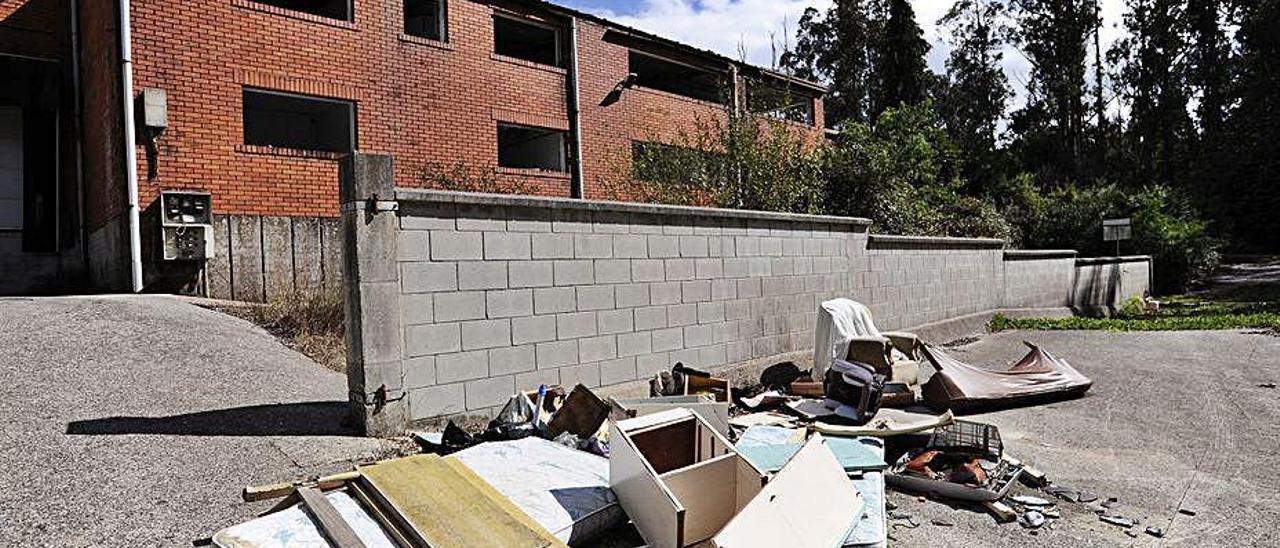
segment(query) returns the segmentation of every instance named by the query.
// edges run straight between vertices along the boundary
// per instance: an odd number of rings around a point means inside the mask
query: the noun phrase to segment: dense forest
[[[1215,266],[1220,252],[1253,253],[1280,251],[1280,0],[1127,0],[1122,39],[1106,47],[1099,38],[1102,21],[1097,0],[958,0],[939,23],[952,47],[942,75],[929,70],[925,59],[930,49],[909,0],[837,0],[829,10],[809,9],[800,20],[795,38],[779,57],[779,70],[829,85],[824,114],[833,138],[816,150],[797,145],[785,129],[762,127],[731,115],[729,122],[712,122],[665,158],[645,157],[636,168],[646,181],[666,181],[651,199],[678,202],[681,196],[712,196],[716,205],[863,216],[885,233],[1002,237],[1025,248],[1074,248],[1089,256],[1115,253],[1114,244],[1101,242],[1100,220],[1112,217],[1132,217],[1134,238],[1121,251],[1156,255],[1158,288],[1163,292],[1183,291]],[[1001,65],[1009,51],[1025,57],[1031,67],[1026,82],[1010,82]],[[1018,109],[1009,108],[1016,91],[1026,100]]]

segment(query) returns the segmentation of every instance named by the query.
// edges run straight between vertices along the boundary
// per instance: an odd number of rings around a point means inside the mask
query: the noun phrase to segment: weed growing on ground
[[[262,327],[280,339],[287,345],[333,371],[344,372],[346,365],[345,342],[345,322],[344,301],[338,292],[296,293],[287,297],[276,299],[265,305],[227,308],[223,311],[248,320]]]

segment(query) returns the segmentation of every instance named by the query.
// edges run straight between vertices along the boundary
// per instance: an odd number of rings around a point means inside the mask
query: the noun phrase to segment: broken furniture
[[[816,422],[811,426],[814,431],[830,436],[842,436],[846,437],[859,436],[885,437],[928,432],[936,428],[955,423],[954,415],[949,411],[936,416],[882,408],[872,420],[861,426],[850,426]]]
[[[678,408],[687,408],[714,426],[717,432],[729,434],[729,409],[731,405],[728,401],[716,401],[708,394],[668,396],[645,398],[610,398],[614,420],[623,420],[652,414]]]
[[[616,423],[611,427],[610,479],[612,487],[647,544],[657,548],[681,548],[709,540],[712,546],[729,548],[774,545],[813,547],[839,546],[862,514],[864,503],[824,438],[814,435],[784,463],[772,479],[741,454],[705,420],[687,409],[675,409]]]
[[[925,446],[907,452],[888,470],[887,479],[889,485],[909,491],[928,494],[949,499],[980,503],[998,501],[1009,492],[1022,472],[1022,467],[1013,465],[1003,458],[1003,448],[998,429],[993,425],[963,421],[957,421],[953,424],[936,428]]]
[[[881,332],[876,328],[869,309],[860,303],[849,299],[840,298],[825,301],[819,305],[815,336],[813,379],[822,380],[833,359],[841,359],[868,364],[878,373],[883,374],[890,381],[915,385],[919,383],[920,341],[914,334],[901,332]]]
[[[937,370],[922,388],[923,399],[931,408],[942,410],[966,411],[991,406],[1004,406],[1050,399],[1068,398],[1083,395],[1092,386],[1092,381],[1077,371],[1064,360],[1059,359],[1032,343],[1024,342],[1030,349],[1029,353],[1007,370],[993,371],[966,364],[951,357],[937,348],[927,345],[923,347],[924,354]]]

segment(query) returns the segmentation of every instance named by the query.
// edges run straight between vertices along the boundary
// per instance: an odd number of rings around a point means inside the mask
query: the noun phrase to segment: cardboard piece
[[[718,548],[737,548],[767,546],[778,546],[823,548],[841,546],[864,512],[865,503],[848,478],[840,464],[826,446],[826,440],[820,435],[814,435],[756,496],[713,537],[713,545]]]
[[[690,395],[707,394],[711,395],[714,400],[720,402],[732,402],[732,392],[730,380],[713,377],[702,377],[691,375],[686,375],[685,394]]]
[[[725,434],[729,433],[729,402],[718,402],[705,393],[697,395],[667,396],[644,398],[611,398],[610,402],[613,408],[613,416],[618,420],[623,420],[678,408],[687,408],[704,419],[715,427],[717,431]]]

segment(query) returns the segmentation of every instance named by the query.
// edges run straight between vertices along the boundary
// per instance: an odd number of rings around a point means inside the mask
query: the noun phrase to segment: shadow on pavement
[[[357,436],[359,432],[349,421],[349,403],[344,401],[324,401],[265,405],[245,406],[160,417],[132,417],[124,416],[74,421],[67,424],[66,435],[122,435],[135,434],[213,436]]]

